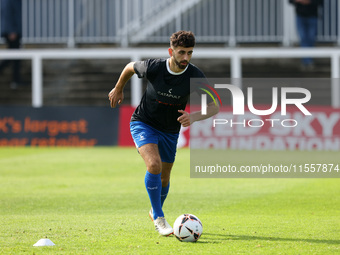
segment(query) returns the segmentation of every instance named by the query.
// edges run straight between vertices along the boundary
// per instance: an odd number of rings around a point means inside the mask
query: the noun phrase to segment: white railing
[[[106,49],[49,49],[29,50],[25,49],[21,50],[0,50],[0,59],[32,59],[32,106],[37,108],[43,106],[43,60],[50,59],[118,59],[127,58],[132,61],[136,61],[147,58],[164,58],[168,57],[167,48],[128,48]],[[230,59],[231,65],[231,78],[242,78],[242,59],[246,58],[249,59],[269,58],[273,59],[311,57],[316,58],[329,58],[331,64],[332,92],[331,105],[336,108],[340,108],[340,49],[334,48],[264,48],[240,48],[236,49],[220,48],[203,48],[195,47],[194,58],[221,59]],[[139,103],[142,93],[142,81],[133,75],[131,82],[131,90],[132,96],[131,103],[134,107]]]
[[[152,0],[24,0],[22,9],[23,43],[28,44],[65,44],[71,49],[77,44],[106,43],[113,43],[126,47],[135,43],[168,43],[169,35],[176,31],[181,29],[194,31],[197,41],[208,43],[223,43],[231,47],[241,43],[256,43],[263,42],[276,43],[289,46],[298,41],[296,35],[295,14],[292,5],[286,0]],[[318,42],[330,42],[340,45],[340,28],[339,23],[340,5],[339,0],[324,0],[324,8],[320,9],[321,16],[318,21]]]

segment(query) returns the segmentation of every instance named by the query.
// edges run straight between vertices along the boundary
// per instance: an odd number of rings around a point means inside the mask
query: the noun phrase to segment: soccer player
[[[186,127],[190,126],[193,122],[205,119],[214,115],[218,112],[219,106],[212,103],[207,104],[207,114],[202,116],[200,112],[187,113],[185,109],[190,93],[190,78],[205,78],[204,74],[197,67],[190,63],[195,43],[195,38],[193,33],[189,31],[178,31],[170,36],[170,46],[168,50],[170,58],[166,59],[150,59],[143,61],[131,62],[125,66],[114,88],[110,91],[108,95],[110,103],[113,108],[122,103],[124,98],[123,89],[128,80],[135,74],[140,78],[146,78],[148,81],[146,89],[140,103],[137,107],[132,116],[130,126],[130,131],[139,153],[144,160],[147,170],[145,176],[145,185],[151,204],[151,208],[149,215],[153,222],[157,231],[162,235],[167,236],[173,233],[173,230],[164,217],[162,207],[169,191],[170,179],[170,175],[175,159],[177,143],[181,126]]]

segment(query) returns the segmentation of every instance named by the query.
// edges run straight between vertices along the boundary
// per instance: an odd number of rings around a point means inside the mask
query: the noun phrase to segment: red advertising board
[[[130,133],[130,120],[133,113],[135,109],[134,107],[125,105],[121,105],[123,106],[119,106],[119,130],[118,135],[119,133],[118,140],[118,145],[121,146],[134,146],[134,143]]]
[[[307,106],[312,115],[305,115],[295,107],[287,108],[287,114],[282,116],[280,111],[267,116],[259,116],[246,111],[244,115],[233,115],[232,107],[223,107],[217,115],[212,118],[195,123],[191,126],[190,133],[190,142],[191,147],[227,149],[227,148],[241,150],[340,150],[340,109],[335,109],[331,107],[315,106]]]
[[[179,147],[189,146],[189,139],[192,148],[199,146],[208,148],[248,150],[340,150],[340,109],[324,106],[308,106],[308,110],[313,114],[309,116],[305,115],[295,107],[287,108],[287,114],[282,117],[280,112],[276,112],[268,116],[258,116],[246,111],[242,116],[233,115],[232,107],[223,107],[217,115],[209,119],[194,123],[190,128],[182,128],[179,140]],[[119,129],[119,135],[118,144],[121,146],[134,146],[129,130],[129,124],[134,108],[130,106],[120,106]],[[215,120],[215,127],[212,126],[212,120]],[[261,106],[265,109],[268,106]]]

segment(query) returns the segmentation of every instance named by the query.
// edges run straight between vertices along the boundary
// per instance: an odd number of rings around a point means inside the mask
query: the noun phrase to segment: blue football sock
[[[158,218],[156,217],[164,217],[164,214],[162,210],[161,201],[161,191],[162,187],[161,180],[161,174],[152,174],[147,171],[145,175],[145,186],[147,190],[151,204],[153,211],[154,220]]]
[[[161,206],[163,207],[164,202],[168,194],[169,191],[170,181],[166,187],[162,187],[161,192]]]

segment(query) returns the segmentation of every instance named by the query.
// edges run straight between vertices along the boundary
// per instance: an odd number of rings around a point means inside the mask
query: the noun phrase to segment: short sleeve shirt
[[[204,73],[191,63],[190,63],[184,71],[180,73],[175,73],[170,70],[168,60],[162,59],[147,59],[149,60],[135,62],[134,69],[139,78],[146,78],[148,82],[146,90],[143,95],[140,103],[137,107],[132,116],[131,121],[141,121],[163,132],[176,133],[180,131],[181,124],[176,120],[182,114],[177,111],[179,110],[184,110],[188,101],[190,94],[190,78],[205,78]]]

